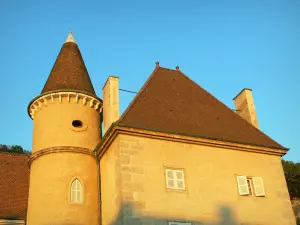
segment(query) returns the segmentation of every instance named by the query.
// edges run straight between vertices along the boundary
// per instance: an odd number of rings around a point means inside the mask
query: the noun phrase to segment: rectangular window
[[[183,190],[185,190],[184,171],[185,170],[176,169],[165,169],[166,179],[166,185],[168,189]]]
[[[192,223],[190,222],[169,222],[168,225],[192,225]]]
[[[241,176],[237,176],[237,181],[239,193],[240,195],[257,196],[257,197],[261,196],[265,196],[265,193],[262,178],[260,177],[253,177]]]

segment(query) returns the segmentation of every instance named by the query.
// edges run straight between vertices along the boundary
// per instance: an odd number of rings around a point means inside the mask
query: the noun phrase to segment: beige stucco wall
[[[116,169],[119,162],[121,175],[120,188],[120,192],[123,203],[118,216],[123,218],[123,224],[167,224],[167,220],[184,220],[193,221],[198,224],[236,225],[240,224],[257,225],[279,225],[296,224],[293,214],[279,155],[275,156],[218,148],[208,147],[154,139],[124,135],[119,135],[117,140],[119,147],[119,154],[105,153],[107,162]],[[237,175],[259,176],[263,178],[266,195],[265,197],[239,196],[236,179]],[[187,191],[166,191],[164,169],[165,167],[184,168]],[[105,221],[102,225],[112,225],[111,221]],[[102,183],[115,177],[107,177]],[[104,190],[102,196],[107,195]]]
[[[34,119],[33,145],[32,149],[33,155],[46,149],[50,149],[55,148],[53,153],[42,155],[31,162],[30,169],[30,181],[27,220],[27,225],[60,224],[85,225],[87,224],[94,225],[98,224],[98,205],[97,166],[95,157],[91,153],[100,140],[100,116],[98,112],[87,104],[82,104],[82,98],[77,104],[73,98],[69,104],[65,96],[60,104],[57,97],[54,102],[44,106],[36,112]],[[70,202],[70,188],[71,182],[77,177],[83,186],[83,203],[78,204]],[[72,124],[72,120],[81,120],[83,123],[83,127],[75,130]],[[76,152],[60,152],[66,149],[64,146],[79,147]],[[79,152],[82,150],[90,150],[90,154],[84,154]]]

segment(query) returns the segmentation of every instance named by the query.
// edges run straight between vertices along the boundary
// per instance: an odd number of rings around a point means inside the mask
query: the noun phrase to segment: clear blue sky
[[[0,64],[1,68],[0,81],[1,108],[0,113],[1,122],[0,143],[21,145],[27,149],[31,149],[33,124],[26,111],[28,102],[40,93],[63,43],[71,29],[80,48],[97,94],[101,97],[102,88],[109,74],[120,76],[120,88],[138,91],[153,70],[157,59],[163,67],[174,68],[178,64],[183,72],[196,82],[218,98],[230,108],[234,108],[233,97],[244,87],[252,88],[259,121],[260,129],[291,150],[284,158],[288,160],[300,161],[300,134],[299,130],[300,92],[300,1],[281,0],[221,1],[204,1],[200,0],[188,1],[167,0],[137,1],[62,1],[58,0],[40,1],[0,0]],[[135,94],[121,92],[121,111],[122,113]]]

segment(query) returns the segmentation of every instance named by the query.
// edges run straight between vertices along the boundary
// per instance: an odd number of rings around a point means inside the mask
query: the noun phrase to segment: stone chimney
[[[114,76],[109,76],[102,90],[103,92],[103,112],[104,130],[104,134],[105,134],[107,130],[108,130],[112,123],[118,120],[120,116],[119,107],[119,78]]]
[[[248,122],[257,128],[259,128],[258,123],[255,107],[253,98],[252,94],[252,90],[247,88],[245,88],[233,99],[235,104],[236,109],[236,113],[239,115]]]

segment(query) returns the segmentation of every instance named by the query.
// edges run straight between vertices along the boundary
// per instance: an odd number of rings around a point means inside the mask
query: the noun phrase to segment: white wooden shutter
[[[247,181],[247,177],[245,176],[237,176],[237,180],[238,188],[240,195],[249,195],[249,191]]]
[[[265,194],[263,182],[262,177],[254,177],[252,178],[255,194],[255,196],[265,196]]]

